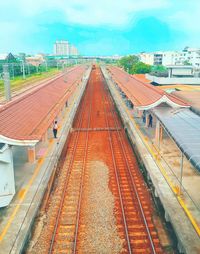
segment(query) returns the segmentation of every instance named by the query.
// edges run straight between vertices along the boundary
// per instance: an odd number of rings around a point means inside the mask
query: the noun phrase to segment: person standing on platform
[[[148,127],[152,127],[152,124],[153,118],[151,114],[149,114],[149,120]]]
[[[55,121],[53,126],[53,130],[54,138],[58,138],[57,137],[58,126],[57,121]]]

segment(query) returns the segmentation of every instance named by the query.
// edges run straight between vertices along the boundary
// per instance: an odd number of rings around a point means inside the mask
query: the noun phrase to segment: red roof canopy
[[[15,143],[20,145],[28,143],[35,143],[40,140],[42,136],[46,131],[58,114],[72,93],[73,93],[87,68],[83,66],[79,66],[70,70],[66,75],[65,82],[63,76],[51,81],[44,85],[35,89],[31,92],[7,104],[0,109],[0,138],[1,142],[10,143],[12,144]]]
[[[164,91],[159,88],[154,86],[150,84],[145,83],[136,79],[121,69],[117,67],[108,67],[108,69],[113,79],[118,85],[128,98],[138,109],[142,109],[147,110],[165,102],[166,103],[173,107],[189,107],[189,104],[187,103],[183,100],[173,95],[168,94]]]

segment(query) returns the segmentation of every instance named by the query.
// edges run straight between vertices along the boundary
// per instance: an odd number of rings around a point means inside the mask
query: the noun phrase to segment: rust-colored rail
[[[154,240],[152,235],[148,226],[151,222],[152,227],[152,221],[146,218],[146,213],[143,208],[143,205],[141,199],[142,193],[139,194],[135,183],[135,179],[138,176],[134,176],[131,171],[131,166],[132,160],[130,156],[130,152],[133,153],[127,148],[127,144],[125,141],[122,131],[119,131],[120,125],[117,119],[117,115],[112,111],[111,111],[113,119],[115,123],[116,133],[111,133],[108,129],[110,140],[110,144],[112,152],[113,160],[117,184],[119,188],[120,200],[124,200],[123,199],[120,188],[123,188],[121,183],[119,186],[120,178],[121,173],[119,169],[117,173],[116,163],[118,154],[116,155],[118,150],[121,150],[121,154],[120,161],[123,161],[124,169],[126,170],[127,180],[129,180],[129,184],[131,191],[132,195],[133,203],[137,208],[138,221],[145,226],[144,232],[147,234],[144,238],[143,236],[144,242],[139,248],[145,248],[147,253],[152,253],[154,254],[162,252],[158,239]],[[130,244],[131,240],[131,236],[128,240],[127,236],[129,249],[129,253],[136,252],[134,244]],[[109,94],[107,97],[108,104],[107,102],[108,108],[113,104],[112,99]],[[126,233],[130,231],[128,228],[127,223],[124,223]],[[123,217],[126,217],[126,212],[123,211]],[[107,119],[107,127],[109,130],[109,122]],[[120,204],[124,206],[127,204]],[[126,218],[123,219],[126,221]]]
[[[104,108],[104,112],[106,121],[106,126],[108,130],[109,140],[110,147],[111,151],[113,164],[114,168],[115,177],[117,185],[119,198],[120,202],[120,206],[122,214],[124,227],[126,241],[128,252],[129,253],[131,254],[132,252],[130,240],[127,223],[127,221],[124,208],[124,202],[121,190],[121,186],[120,185],[118,173],[115,154],[114,155],[114,150],[111,133],[109,129],[110,127],[107,112],[108,114],[105,101],[106,100],[104,95],[103,97]]]
[[[49,254],[52,253],[57,253],[57,251],[68,251],[66,252],[72,251],[72,253],[76,253],[76,242],[78,230],[79,220],[80,214],[81,200],[82,196],[83,184],[84,172],[87,154],[88,140],[88,132],[87,130],[81,138],[81,127],[84,123],[84,120],[87,119],[87,129],[89,129],[90,124],[91,108],[91,104],[90,102],[89,112],[87,109],[87,105],[86,100],[84,102],[82,99],[82,105],[81,110],[80,110],[78,115],[78,119],[76,119],[78,127],[74,140],[75,140],[73,146],[72,153],[69,164],[64,184],[63,189],[62,197],[60,203],[52,236],[51,242],[49,250]],[[59,234],[58,229],[62,219],[62,210],[65,209],[65,203],[66,195],[68,195],[67,190],[67,186],[69,183],[69,179],[70,175],[72,172],[75,161],[75,156],[77,155],[77,151],[80,146],[84,147],[81,151],[80,157],[83,156],[83,160],[80,181],[80,187],[78,190],[78,204],[76,208],[77,214],[76,213],[76,218],[74,234],[72,242],[73,242],[73,246],[61,245],[57,244],[57,247],[55,247],[55,243],[59,241],[57,238],[59,238]],[[84,113],[86,112],[88,111],[88,116],[84,118]],[[68,233],[67,231],[66,234]]]

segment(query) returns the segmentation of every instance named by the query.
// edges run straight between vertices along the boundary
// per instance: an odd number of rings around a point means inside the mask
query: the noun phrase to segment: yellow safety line
[[[200,236],[200,228],[189,210],[186,205],[182,198],[178,195],[178,191],[176,187],[175,187],[170,179],[167,174],[166,171],[159,161],[156,155],[146,140],[144,136],[139,128],[138,124],[137,124],[132,116],[128,110],[125,106],[123,102],[122,101],[122,105],[125,110],[129,116],[135,127],[135,128],[143,142],[151,154],[158,167],[159,167],[162,174],[168,183],[170,187],[174,193],[177,197],[177,199],[179,202],[179,203],[185,212],[193,226],[199,236]],[[120,98],[118,93],[114,90],[115,93],[120,100],[121,102],[121,98]]]
[[[39,171],[43,163],[44,159],[44,158],[49,151],[52,146],[55,142],[55,140],[51,141],[50,139],[48,148],[43,156],[40,160],[38,160],[36,169],[35,170],[33,175],[29,181],[27,185],[18,192],[18,197],[20,201],[16,206],[7,223],[3,229],[0,235],[0,242],[2,241],[9,228],[15,217],[20,207],[20,206],[24,200],[24,199],[34,180],[38,174]],[[65,113],[65,116],[61,122],[61,123],[65,120],[66,116],[69,111],[69,107],[68,109]],[[75,100],[78,95],[78,94],[74,96],[73,102],[72,105],[75,101]]]

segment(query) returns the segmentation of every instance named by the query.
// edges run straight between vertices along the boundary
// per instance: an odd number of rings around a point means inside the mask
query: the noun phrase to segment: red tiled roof
[[[159,88],[154,86],[150,84],[145,83],[136,79],[135,78],[119,68],[115,67],[108,67],[108,69],[113,79],[134,105],[134,106],[139,108],[142,109],[149,109],[160,104],[161,103],[165,102],[174,106],[185,107],[189,107],[188,103],[181,99],[176,97],[177,96],[167,94],[167,93]]]
[[[145,75],[146,74],[134,74],[133,77],[137,80],[141,81],[145,83],[150,83],[151,81],[146,78]]]
[[[86,69],[84,66],[80,66],[70,70],[67,74],[65,82],[63,77],[60,77],[33,91],[7,104],[0,109],[0,137],[5,137],[12,140],[19,140],[23,141],[32,140],[40,140],[42,136],[46,131],[64,105],[66,101],[74,91],[82,77]]]
[[[172,92],[172,94],[186,101],[191,104],[192,108],[196,109],[199,113],[200,111],[200,91],[176,91]]]

